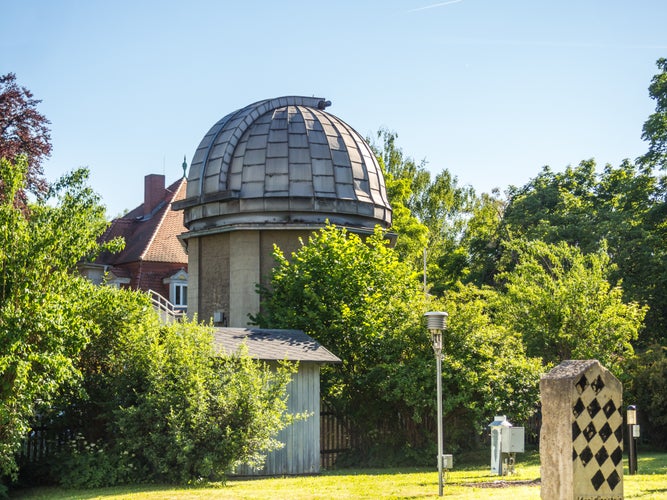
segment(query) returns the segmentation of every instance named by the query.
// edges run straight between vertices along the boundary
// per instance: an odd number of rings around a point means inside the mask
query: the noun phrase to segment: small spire
[[[183,178],[187,177],[187,173],[186,175],[188,165],[187,164],[186,157],[184,154],[184,158],[182,166],[183,170]]]

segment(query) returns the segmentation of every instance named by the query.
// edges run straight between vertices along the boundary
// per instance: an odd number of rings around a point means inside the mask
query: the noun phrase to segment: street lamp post
[[[437,393],[437,423],[438,455],[437,460],[439,488],[439,496],[443,496],[443,432],[442,409],[442,374],[441,370],[442,358],[442,332],[445,328],[448,315],[446,312],[428,312],[424,315],[427,317],[427,327],[431,335],[431,340],[435,355],[436,361]]]
[[[637,473],[637,445],[635,436],[637,428],[637,411],[635,405],[628,405],[627,410],[626,417],[628,429],[628,466],[629,474],[633,475]]]

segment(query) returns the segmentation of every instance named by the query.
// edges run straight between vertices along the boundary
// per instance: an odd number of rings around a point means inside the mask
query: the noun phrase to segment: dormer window
[[[187,295],[188,283],[187,285],[188,277],[187,273],[183,268],[173,275],[163,280],[163,283],[169,284],[169,300],[176,309],[186,309],[188,304]]]

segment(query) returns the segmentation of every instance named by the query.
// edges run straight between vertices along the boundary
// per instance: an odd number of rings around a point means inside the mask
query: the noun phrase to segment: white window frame
[[[169,300],[176,309],[182,310],[187,309],[187,300],[188,278],[187,272],[183,269],[182,269],[169,277],[164,279],[162,283],[169,284]],[[177,295],[177,289],[179,290],[178,294],[180,299],[178,302],[176,301]]]
[[[170,285],[170,301],[175,307],[180,308],[187,308],[187,292],[188,286],[187,281],[184,282],[180,281],[178,282],[172,282]],[[181,300],[177,300],[178,297]]]

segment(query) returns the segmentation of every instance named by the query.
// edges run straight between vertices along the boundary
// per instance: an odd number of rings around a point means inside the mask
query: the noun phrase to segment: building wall
[[[134,283],[132,285],[133,288],[137,288],[145,291],[152,290],[156,291],[164,297],[170,300],[170,295],[169,284],[165,284],[163,280],[173,275],[181,269],[187,270],[187,265],[180,263],[142,261],[135,272],[139,274],[132,274]]]
[[[270,283],[271,271],[275,264],[273,256],[273,245],[276,244],[282,251],[285,256],[290,258],[291,254],[301,247],[300,237],[306,244],[312,231],[290,231],[266,230],[261,232],[261,242],[260,240],[261,249],[260,276],[261,284],[266,286]]]
[[[246,327],[249,323],[248,314],[256,314],[259,310],[260,298],[255,286],[259,283],[268,285],[272,268],[275,263],[273,256],[273,243],[277,244],[287,256],[300,247],[300,236],[306,242],[310,232],[305,230],[294,231],[262,230],[258,231],[235,231],[189,238],[188,243],[189,267],[189,315],[197,314],[200,320],[207,322],[213,317],[215,312],[223,312],[227,321],[223,326],[238,327]]]
[[[188,314],[190,318],[199,311],[199,299],[200,293],[199,288],[200,284],[199,273],[200,251],[200,242],[198,238],[193,238],[188,241]]]
[[[229,234],[229,288],[230,292],[229,305],[229,327],[245,327],[250,323],[249,315],[259,312],[259,296],[255,285],[260,282],[260,233],[256,231],[236,231]]]
[[[272,475],[295,474],[314,474],[320,472],[320,368],[318,364],[302,362],[288,387],[288,414],[307,413],[307,418],[297,421],[280,432],[276,438],[286,445],[282,448],[270,453],[267,457],[263,467],[259,469],[253,469],[247,466],[239,467],[235,472],[240,475]]]
[[[249,327],[249,314],[256,314],[260,308],[260,299],[256,287],[257,283],[268,287],[270,281],[271,271],[275,264],[272,245],[276,244],[288,258],[301,247],[301,241],[306,244],[312,231],[305,229],[293,230],[243,230],[200,236],[193,236],[188,239],[189,275],[189,303],[188,312],[190,316],[197,314],[200,320],[207,322],[214,316],[214,312],[223,312],[227,320],[219,326],[240,327]],[[368,235],[362,233],[360,237],[364,238]]]
[[[199,247],[198,274],[198,309],[187,309],[197,313],[200,321],[208,322],[213,316],[216,311],[223,312],[228,319],[230,311],[229,271],[230,267],[230,248],[229,241],[231,233],[221,233],[197,238]],[[225,326],[233,326],[229,324]]]

